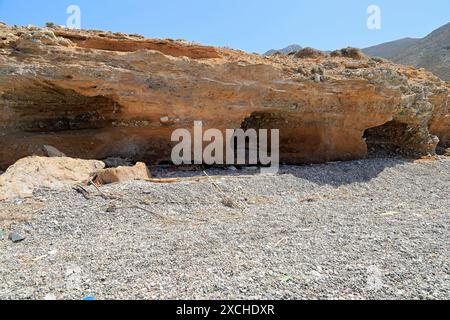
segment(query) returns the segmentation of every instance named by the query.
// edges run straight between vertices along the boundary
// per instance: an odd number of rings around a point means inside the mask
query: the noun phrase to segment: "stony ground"
[[[79,299],[91,295],[99,299],[238,299],[242,298],[283,299],[450,299],[450,160],[418,163],[396,159],[373,159],[364,161],[297,167],[283,167],[278,176],[257,175],[253,170],[207,170],[211,178],[192,178],[176,184],[156,184],[140,182],[102,187],[99,191],[89,186],[89,199],[71,189],[64,191],[39,190],[31,200],[0,203],[0,222],[2,226],[0,245],[0,299]],[[160,169],[159,175],[205,176],[202,172],[176,173]],[[10,230],[27,238],[18,244],[8,240]]]

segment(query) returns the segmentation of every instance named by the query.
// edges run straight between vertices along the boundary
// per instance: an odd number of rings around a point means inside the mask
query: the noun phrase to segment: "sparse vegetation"
[[[316,58],[325,57],[326,55],[326,53],[325,52],[312,48],[308,47],[303,49],[302,49],[294,53],[290,54],[297,58],[303,59],[304,58]]]
[[[347,47],[339,50],[333,51],[331,54],[332,57],[344,57],[359,60],[363,59],[365,56],[360,49],[355,48],[351,47]]]
[[[378,63],[383,63],[387,61],[386,59],[379,57],[371,57],[371,60]]]

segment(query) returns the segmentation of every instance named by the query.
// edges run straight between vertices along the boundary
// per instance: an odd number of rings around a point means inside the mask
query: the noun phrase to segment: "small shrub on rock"
[[[333,51],[331,54],[332,57],[344,57],[359,60],[361,60],[365,58],[365,56],[360,49],[355,48],[351,47],[347,47],[339,50]]]
[[[302,49],[292,54],[296,58],[302,59],[309,58],[318,58],[325,57],[328,55],[324,52],[313,48],[308,47],[303,49]]]

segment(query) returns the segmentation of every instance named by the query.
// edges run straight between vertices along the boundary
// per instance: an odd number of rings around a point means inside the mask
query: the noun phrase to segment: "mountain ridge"
[[[302,49],[303,48],[299,45],[297,44],[293,44],[281,49],[272,49],[263,54],[265,55],[263,56],[268,56],[277,53],[281,53],[287,55],[293,52],[295,52]]]
[[[416,38],[408,37],[383,43],[362,49],[363,53],[371,57],[381,57],[392,61],[398,64],[409,65],[414,67],[427,69],[443,80],[450,82],[450,22],[433,31],[423,38]],[[277,53],[287,55],[302,49],[300,45],[294,44],[278,50],[274,49],[267,51],[263,56],[268,56]]]
[[[367,56],[375,56],[385,58],[391,60],[396,63],[427,69],[446,81],[450,81],[450,23],[448,23],[433,31],[423,38],[405,38],[376,45],[362,50]]]

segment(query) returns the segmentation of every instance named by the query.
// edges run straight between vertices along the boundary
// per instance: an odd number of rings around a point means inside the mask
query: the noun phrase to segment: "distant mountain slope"
[[[444,80],[450,81],[450,22],[442,27],[434,31],[423,39],[417,39],[407,38],[374,46],[369,48],[363,49],[364,53],[370,56],[376,56],[392,60],[396,63],[421,67],[429,70]]]
[[[385,59],[390,59],[394,58],[406,50],[420,42],[421,39],[405,38],[402,39],[377,45],[369,48],[363,49],[363,51],[366,55],[387,58]]]
[[[295,52],[302,49],[302,47],[296,44],[294,44],[285,48],[277,50],[273,49],[268,51],[263,55],[266,55],[267,56],[275,53],[278,52],[288,55],[287,54],[294,52]]]

